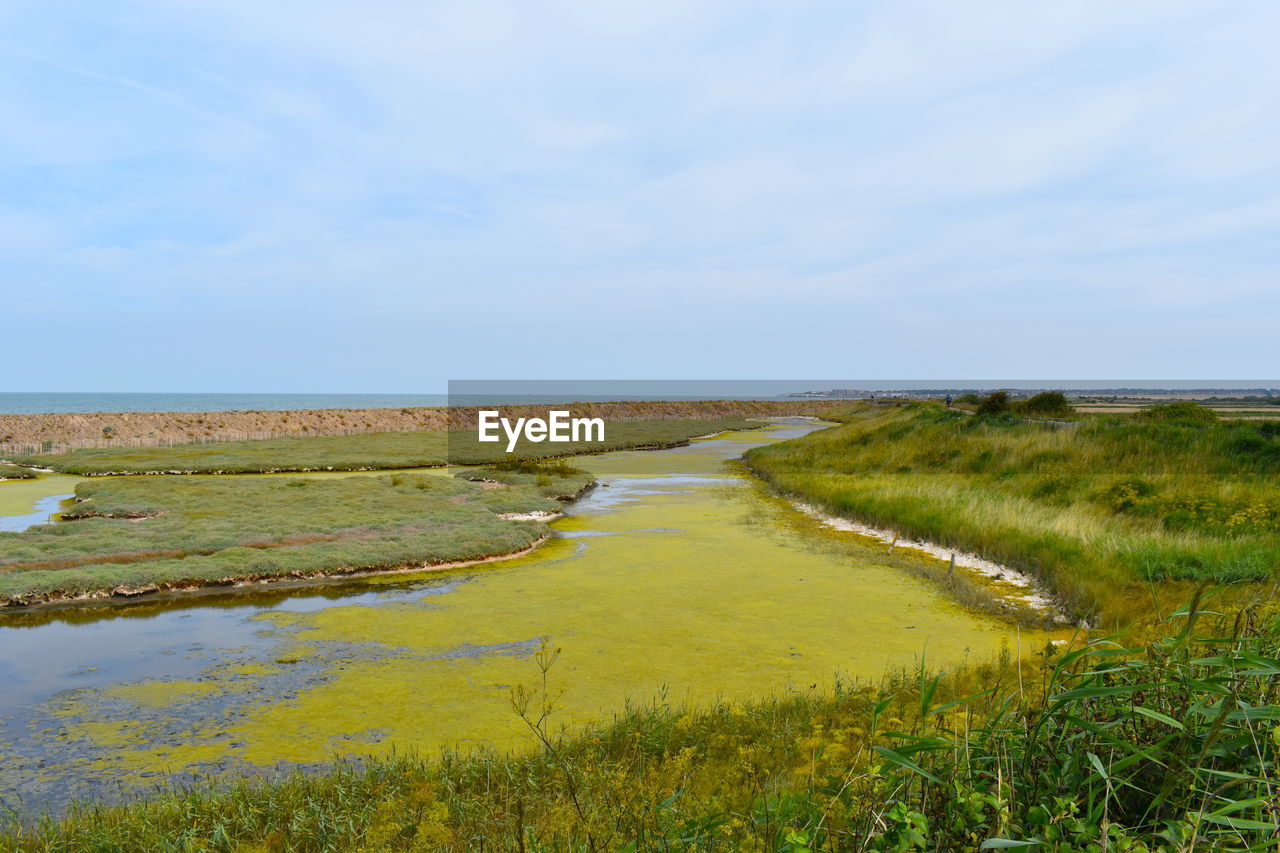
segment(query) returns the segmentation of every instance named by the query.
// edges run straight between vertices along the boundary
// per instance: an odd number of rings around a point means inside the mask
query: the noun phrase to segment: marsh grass
[[[53,455],[16,457],[16,461],[84,476],[136,473],[240,473],[372,470],[486,464],[509,460],[505,443],[479,443],[475,429],[464,429],[287,438],[143,448],[94,448]],[[604,442],[530,443],[522,440],[514,452],[516,458],[533,459],[561,457],[625,449],[670,447],[682,444],[697,436],[719,431],[759,428],[764,423],[737,418],[712,419],[653,419],[609,421]]]
[[[1155,634],[1083,638],[1023,660],[1008,654],[989,664],[934,675],[926,665],[887,674],[879,684],[857,684],[694,710],[657,702],[623,710],[609,723],[569,736],[556,730],[555,650],[543,646],[528,684],[512,688],[512,707],[532,729],[530,753],[448,752],[434,759],[405,755],[337,765],[325,774],[206,785],[164,792],[122,807],[80,806],[59,820],[14,821],[0,836],[0,847],[22,853],[137,851],[641,851],[896,851],[1015,849],[1070,851],[1264,851],[1280,843],[1278,644],[1276,617],[1251,609],[1223,618],[1194,605],[1163,616]]]
[[[545,497],[562,501],[573,500],[595,482],[583,472],[562,461],[542,461],[526,459],[506,462],[473,471],[459,472],[456,477],[474,482],[484,482],[509,486],[517,486],[534,489]]]
[[[23,479],[32,479],[38,476],[36,472],[20,466],[4,463],[0,463],[0,480]]]
[[[328,479],[279,477],[235,478],[213,476],[107,478],[80,483],[76,490],[77,503],[63,512],[63,523],[36,526],[19,533],[0,532],[0,601],[22,601],[120,589],[139,590],[296,575],[307,576],[476,559],[511,553],[529,546],[547,533],[541,523],[504,521],[498,514],[557,511],[558,499],[577,495],[593,481],[588,473],[560,465],[542,472],[520,474],[508,487],[492,489],[468,480],[425,474],[396,474]],[[512,477],[510,472],[480,470],[475,476],[486,478]]]
[[[1195,419],[1190,417],[1096,417],[1068,425],[1026,420],[1012,415],[973,416],[924,403],[895,408],[865,407],[848,412],[839,427],[747,452],[747,465],[775,487],[836,514],[965,550],[1034,573],[1077,614],[1091,617],[1099,608],[1113,624],[1150,609],[1151,583],[1182,597],[1197,582],[1265,581],[1274,577],[1280,564],[1280,429],[1269,424]]]

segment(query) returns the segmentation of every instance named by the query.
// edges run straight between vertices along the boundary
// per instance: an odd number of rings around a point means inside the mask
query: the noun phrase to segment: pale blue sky
[[[4,390],[302,391],[434,392],[450,378],[879,376],[1252,378],[1278,375],[1280,289],[1280,4],[1272,2],[666,2],[457,2],[198,0],[83,2],[0,2],[0,285]]]

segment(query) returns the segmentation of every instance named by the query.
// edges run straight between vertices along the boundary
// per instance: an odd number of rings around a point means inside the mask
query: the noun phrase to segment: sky
[[[1245,379],[1280,376],[1280,50],[1280,4],[1272,2],[916,2],[697,2],[491,2],[239,0],[0,1],[0,365],[0,391],[441,392],[449,379],[564,378],[1015,377]]]

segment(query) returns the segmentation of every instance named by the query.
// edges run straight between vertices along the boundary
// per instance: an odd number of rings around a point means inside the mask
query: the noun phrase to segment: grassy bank
[[[84,807],[59,820],[0,830],[0,848],[28,853],[95,851],[457,851],[500,850],[896,851],[1007,849],[1098,851],[1274,850],[1280,839],[1276,760],[1280,745],[1278,626],[1254,611],[1218,620],[1191,609],[1168,619],[1155,643],[1110,636],[1020,662],[1006,660],[940,677],[921,671],[895,673],[874,686],[850,686],[692,712],[663,705],[628,709],[609,724],[568,739],[555,733],[556,651],[544,648],[530,672],[532,684],[511,689],[512,709],[526,721],[537,750],[523,757],[476,752],[427,760],[405,756],[337,767],[328,774],[173,791],[122,807]]]
[[[0,480],[27,479],[32,479],[38,475],[29,469],[20,466],[4,463],[0,463]]]
[[[116,590],[134,592],[252,579],[320,575],[479,559],[518,551],[535,543],[547,533],[540,523],[505,520],[500,515],[555,511],[561,499],[576,495],[592,482],[589,474],[561,465],[542,470],[476,472],[471,475],[512,481],[504,487],[445,476],[402,474],[326,479],[192,477],[156,478],[112,478],[79,484],[76,504],[64,511],[62,524],[37,526],[19,533],[0,533],[0,603],[21,603]]]
[[[1163,584],[1182,596],[1195,582],[1274,581],[1280,565],[1280,430],[1269,423],[1226,422],[1192,404],[1177,404],[1137,415],[1094,417],[1072,424],[1038,421],[1007,412],[973,416],[929,403],[890,407],[862,407],[845,414],[845,424],[789,442],[753,449],[746,457],[750,467],[776,487],[836,514],[965,550],[1034,573],[1080,615],[1100,610],[1113,621],[1151,610],[1151,583]]]
[[[474,429],[466,429],[289,438],[142,448],[98,448],[51,455],[15,457],[16,462],[52,468],[60,472],[86,476],[127,473],[246,473],[333,470],[366,470],[435,467],[447,464],[487,464],[507,459],[506,442],[479,443]],[[659,419],[609,422],[603,442],[532,443],[522,441],[513,455],[519,458],[545,458],[624,449],[668,447],[682,444],[692,438],[718,431],[758,428],[762,423],[738,418],[714,419]]]

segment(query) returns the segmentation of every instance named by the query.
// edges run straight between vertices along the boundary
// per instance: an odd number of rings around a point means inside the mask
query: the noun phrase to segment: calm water
[[[0,531],[11,532],[19,532],[33,526],[49,522],[52,516],[60,511],[62,502],[74,497],[73,493],[51,495],[41,498],[35,503],[31,512],[25,514],[0,516]]]
[[[1040,647],[1045,639],[965,610],[885,557],[885,546],[823,527],[768,494],[735,461],[750,446],[800,435],[815,426],[792,423],[752,433],[732,434],[665,451],[611,453],[574,461],[597,474],[602,484],[552,525],[558,536],[529,556],[451,572],[390,576],[310,588],[202,595],[171,600],[7,615],[0,624],[0,798],[32,808],[61,808],[69,797],[118,798],[165,781],[320,766],[336,756],[483,744],[515,749],[531,745],[507,703],[510,687],[537,676],[530,654],[545,639],[564,650],[551,679],[566,690],[557,722],[572,726],[607,717],[629,700],[700,704],[777,692],[829,689],[837,677],[877,677],[889,666],[909,666],[924,652],[938,666],[993,654],[1004,644]]]
[[[715,382],[643,382],[621,381],[568,383],[574,390],[564,390],[564,383],[531,381],[471,382],[450,383],[454,397],[444,394],[155,393],[44,392],[0,392],[0,414],[100,412],[288,410],[423,407],[427,406],[611,401],[736,399],[751,400],[783,399],[791,392],[846,388],[938,395],[942,390],[1013,388],[1022,389],[1068,388],[1073,389],[1101,389],[1111,393],[1143,393],[1159,389],[1216,390],[1224,394],[1243,393],[1275,394],[1280,383],[1259,381],[1153,382],[1132,380],[1100,382],[1056,381],[1002,381],[850,380],[834,383],[828,380],[769,382],[734,380]]]

